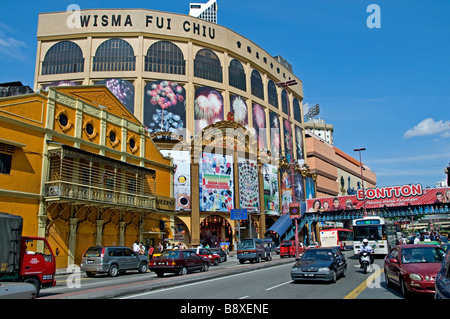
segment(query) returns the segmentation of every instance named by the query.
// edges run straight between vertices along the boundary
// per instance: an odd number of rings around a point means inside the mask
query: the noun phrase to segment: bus
[[[332,228],[328,229],[322,229],[320,232],[320,239],[322,247],[338,247],[342,250],[351,249],[353,242],[353,234],[352,230],[343,228]]]
[[[353,231],[353,251],[356,256],[359,252],[360,248],[362,244],[363,239],[368,239],[369,243],[374,250],[374,255],[387,255],[389,248],[387,238],[386,223],[384,217],[374,216],[367,216],[367,217],[356,219],[352,221]]]

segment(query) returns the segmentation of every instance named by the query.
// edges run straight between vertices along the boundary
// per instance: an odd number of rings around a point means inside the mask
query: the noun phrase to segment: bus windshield
[[[369,240],[379,240],[383,239],[383,235],[382,226],[380,225],[373,225],[369,226],[365,225],[366,226],[353,226],[354,236],[353,236],[355,241],[362,241],[365,237]]]

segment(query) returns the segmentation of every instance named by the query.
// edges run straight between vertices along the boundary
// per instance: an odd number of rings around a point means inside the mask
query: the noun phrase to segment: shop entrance
[[[200,241],[203,246],[208,246],[212,248],[219,248],[222,243],[229,243],[229,245],[232,245],[232,230],[231,226],[228,221],[224,218],[218,215],[212,215],[205,218],[200,224]]]

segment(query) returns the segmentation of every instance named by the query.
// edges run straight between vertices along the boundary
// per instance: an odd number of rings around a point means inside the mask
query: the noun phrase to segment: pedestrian
[[[152,259],[153,254],[154,250],[153,246],[150,245],[148,250],[149,258],[150,259]]]
[[[139,253],[140,246],[139,248],[139,243],[136,239],[135,243],[134,243],[132,248],[135,253]]]
[[[145,253],[145,248],[142,242],[141,242],[139,246],[139,255],[144,255]]]
[[[421,235],[417,234],[414,240],[414,244],[418,244],[420,241],[420,236]]]

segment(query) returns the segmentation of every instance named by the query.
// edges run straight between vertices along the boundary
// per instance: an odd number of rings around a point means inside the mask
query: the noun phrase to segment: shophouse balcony
[[[45,189],[45,201],[50,202],[62,202],[74,204],[144,210],[156,210],[156,170],[145,168],[84,151],[65,145],[61,145],[48,151],[49,165],[48,176]]]

